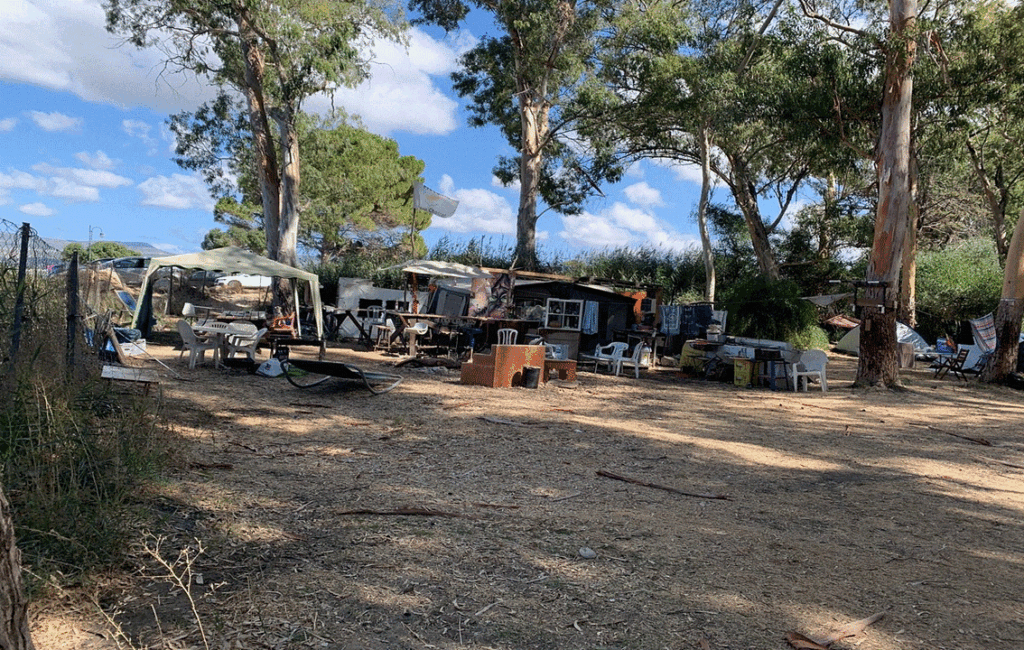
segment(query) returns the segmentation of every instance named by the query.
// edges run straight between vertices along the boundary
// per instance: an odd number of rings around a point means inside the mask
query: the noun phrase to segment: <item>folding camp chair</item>
[[[944,378],[947,373],[951,373],[960,379],[966,381],[963,365],[967,358],[969,353],[968,348],[961,348],[955,356],[942,358],[937,367],[935,373],[935,378],[940,379]]]
[[[985,365],[997,346],[997,337],[993,314],[990,313],[977,319],[970,320],[970,323],[975,344],[981,352],[981,356],[975,365],[968,370],[975,371],[980,371]]]

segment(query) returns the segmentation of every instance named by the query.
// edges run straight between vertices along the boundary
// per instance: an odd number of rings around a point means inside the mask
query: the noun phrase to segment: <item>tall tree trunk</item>
[[[1022,317],[1024,317],[1024,211],[1022,211],[1014,230],[1008,247],[1001,298],[995,318],[995,324],[998,343],[981,374],[981,380],[991,382],[1003,381],[1016,368]]]
[[[886,48],[885,77],[881,115],[882,123],[876,158],[876,169],[878,180],[878,200],[872,251],[866,274],[865,299],[871,304],[863,307],[858,370],[855,386],[899,386],[897,351],[895,300],[912,200],[911,191],[911,121],[913,86],[912,68],[916,53],[915,29],[917,10],[916,0],[890,0],[890,37]]]
[[[898,319],[912,328],[917,327],[916,310],[916,259],[918,247],[917,240],[920,217],[920,204],[917,189],[918,169],[916,154],[912,162],[911,185],[912,199],[906,237],[900,284],[900,301],[897,314]]]
[[[715,299],[716,281],[714,258],[707,220],[707,209],[709,201],[711,180],[711,163],[709,130],[707,125],[703,125],[700,129],[698,134],[701,160],[702,178],[701,191],[698,206],[697,217],[702,246],[702,255],[706,277],[704,300],[713,303]]]
[[[541,171],[543,160],[542,143],[547,135],[547,107],[541,100],[531,97],[529,92],[522,92],[520,96],[520,110],[522,126],[522,136],[520,166],[520,198],[517,219],[517,232],[516,261],[520,268],[527,270],[536,270],[538,265],[536,246],[536,225],[538,220],[537,207]]]
[[[10,514],[10,507],[0,485],[0,648],[7,650],[34,650],[29,630],[27,612],[28,603],[23,593],[21,578],[20,553],[15,543],[14,529]]]
[[[300,171],[298,133],[295,127],[296,112],[289,107],[276,109],[272,112],[272,116],[277,124],[279,133],[281,170],[281,210],[278,237],[279,246],[276,260],[290,266],[297,267],[297,237],[300,219],[298,201],[300,186]],[[278,282],[275,289],[281,304],[290,304],[291,298],[288,281],[282,278]]]
[[[754,187],[754,181],[750,175],[749,168],[745,160],[739,157],[727,154],[730,165],[730,183],[736,202],[743,215],[750,234],[751,240],[760,273],[769,278],[775,280],[780,278],[779,268],[771,248],[768,231],[761,216]]]
[[[263,221],[266,238],[267,254],[270,259],[277,259],[279,248],[280,210],[280,180],[277,158],[272,138],[263,86],[265,65],[262,53],[255,45],[251,27],[245,14],[241,12],[237,18],[244,64],[244,81],[243,88],[247,104],[249,125],[251,130],[255,159],[255,171],[260,190],[263,210]]]

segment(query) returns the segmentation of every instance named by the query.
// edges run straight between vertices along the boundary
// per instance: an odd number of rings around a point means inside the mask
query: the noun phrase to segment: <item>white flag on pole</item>
[[[424,210],[443,218],[451,217],[455,212],[459,203],[458,201],[447,197],[417,182],[413,184],[414,192],[414,208]]]

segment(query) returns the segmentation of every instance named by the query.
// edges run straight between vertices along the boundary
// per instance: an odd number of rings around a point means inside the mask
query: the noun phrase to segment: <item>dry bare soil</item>
[[[179,447],[174,474],[145,497],[157,514],[121,578],[110,585],[102,608],[123,627],[122,638],[72,595],[39,605],[32,622],[38,648],[185,647],[213,648],[676,649],[782,649],[792,630],[822,641],[843,625],[879,612],[884,618],[832,647],[869,649],[1024,649],[1024,494],[1024,394],[1005,388],[934,378],[928,369],[906,371],[904,392],[852,390],[855,360],[831,354],[829,393],[772,392],[686,378],[667,368],[649,372],[640,379],[581,373],[577,386],[497,389],[460,385],[457,371],[401,369],[405,382],[381,397],[338,379],[305,391],[276,380],[206,366],[189,371],[171,348],[150,348],[184,378],[163,383],[162,407]],[[397,359],[334,347],[327,356],[372,369],[389,368]],[[157,554],[188,584],[188,593],[168,578]]]

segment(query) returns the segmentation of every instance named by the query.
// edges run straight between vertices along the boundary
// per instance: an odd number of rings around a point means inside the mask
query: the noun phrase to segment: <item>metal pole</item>
[[[67,270],[67,305],[66,310],[67,318],[66,365],[66,375],[70,379],[73,374],[76,361],[75,356],[77,333],[79,290],[79,277],[78,272],[79,254],[76,250],[73,254]]]
[[[21,330],[23,321],[24,305],[24,298],[26,287],[26,277],[28,249],[31,228],[29,223],[23,223],[21,230],[22,235],[17,285],[17,291],[12,332],[11,351],[12,362],[16,357],[20,346]]]

